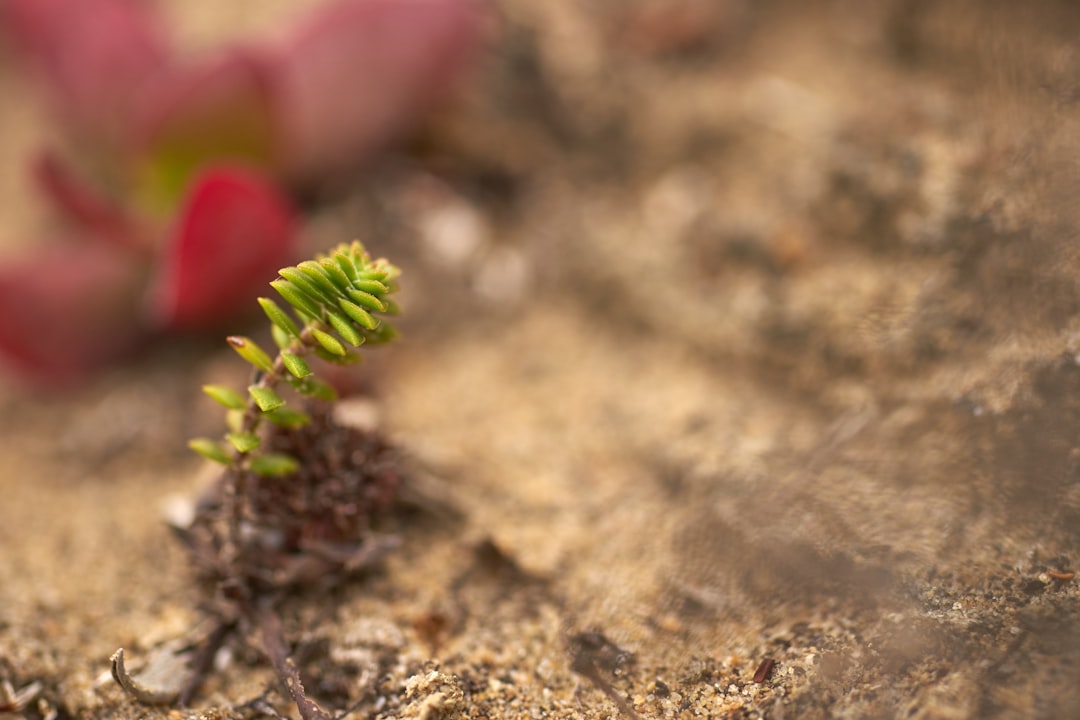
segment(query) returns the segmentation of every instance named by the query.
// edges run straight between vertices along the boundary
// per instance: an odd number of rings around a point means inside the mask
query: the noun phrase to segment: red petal
[[[293,260],[295,234],[292,210],[287,200],[263,177],[249,171],[232,168],[217,168],[204,175],[193,187],[182,211],[156,285],[156,306],[162,325],[178,329],[191,329],[217,327],[254,307],[254,299],[276,275],[276,271]]]
[[[48,248],[0,266],[0,355],[23,374],[38,381],[53,383],[69,383],[133,350],[142,335],[137,319],[145,269],[138,257],[101,242],[84,240],[61,248]]]
[[[277,93],[284,134],[284,163],[293,176],[306,179],[329,171],[347,169],[365,159],[374,150],[415,126],[421,113],[443,98],[475,49],[481,17],[477,3],[472,0],[336,0],[320,11],[281,48]]]
[[[32,70],[41,75],[58,106],[61,119],[100,140],[121,148],[127,141],[125,135],[136,107],[168,62],[168,53],[163,35],[147,10],[148,3],[127,0],[7,0],[0,7],[0,20]]]
[[[215,162],[243,162],[269,169],[276,145],[277,129],[272,126],[269,73],[271,69],[266,58],[254,49],[236,48],[214,60],[186,68],[162,83],[149,97],[140,133],[140,143],[148,179],[172,204],[201,168]]]

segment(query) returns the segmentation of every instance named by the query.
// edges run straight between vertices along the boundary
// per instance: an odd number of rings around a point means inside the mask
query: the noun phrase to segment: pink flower
[[[417,125],[425,112],[447,95],[477,43],[482,12],[474,0],[334,0],[280,38],[227,47],[212,57],[181,60],[149,6],[137,0],[0,0],[0,21],[29,76],[36,79],[59,122],[81,154],[69,160],[47,155],[36,164],[36,179],[72,227],[65,238],[0,267],[0,353],[17,368],[47,381],[74,379],[131,351],[162,331],[216,327],[250,306],[250,301],[280,267],[296,259],[298,219],[282,188],[318,182],[361,166],[373,154]]]
[[[138,220],[96,205],[96,197],[58,197],[78,225],[68,237],[0,266],[0,351],[11,366],[27,377],[47,383],[64,384],[81,380],[91,371],[122,358],[146,343],[158,331],[208,328],[226,321],[256,295],[294,253],[294,218],[288,202],[274,185],[247,169],[217,166],[193,181],[174,222],[167,231],[155,233],[138,226]],[[163,240],[161,249],[152,243]]]

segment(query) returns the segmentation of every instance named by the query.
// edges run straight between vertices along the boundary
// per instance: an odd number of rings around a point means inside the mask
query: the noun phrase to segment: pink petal
[[[233,168],[218,168],[210,171],[195,183],[182,210],[155,289],[155,307],[161,324],[176,329],[191,329],[216,327],[256,307],[254,300],[276,276],[276,270],[293,260],[295,232],[292,210],[287,200],[264,178],[250,171]]]
[[[283,145],[284,163],[291,176],[303,179],[356,166],[378,148],[413,128],[423,113],[445,97],[477,45],[481,13],[475,0],[339,0],[329,3],[283,45],[279,59],[277,97],[284,134]]]
[[[235,48],[215,59],[179,70],[162,83],[150,94],[138,134],[145,179],[150,182],[167,203],[175,201],[202,167],[214,162],[242,162],[266,169],[270,166],[276,142],[277,129],[272,126],[269,74],[271,70],[264,55],[253,49]]]
[[[164,37],[148,10],[148,3],[130,0],[7,0],[0,7],[0,20],[31,70],[40,75],[55,101],[61,120],[94,139],[107,142],[114,147],[124,147],[124,134],[142,97],[166,66],[169,56]]]
[[[87,241],[99,241],[135,253],[147,254],[150,248],[140,238],[134,222],[122,208],[78,176],[61,160],[51,153],[41,153],[33,163],[33,177],[46,197],[65,218],[79,228],[85,234],[80,238]]]
[[[0,266],[0,357],[29,379],[50,384],[67,384],[80,379],[93,370],[130,352],[136,347],[142,335],[137,319],[145,269],[138,257],[104,243],[83,239],[79,242],[38,251]]]

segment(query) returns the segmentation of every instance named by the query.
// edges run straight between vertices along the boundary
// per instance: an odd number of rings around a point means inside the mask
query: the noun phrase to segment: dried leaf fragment
[[[127,672],[124,661],[124,653],[123,648],[119,648],[111,657],[111,672],[114,679],[125,691],[139,702],[145,705],[169,705],[176,702],[178,695],[178,691],[172,690],[154,690],[143,685]]]

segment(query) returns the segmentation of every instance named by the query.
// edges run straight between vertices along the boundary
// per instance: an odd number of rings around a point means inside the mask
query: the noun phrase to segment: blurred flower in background
[[[354,171],[377,151],[417,126],[430,109],[449,95],[479,40],[480,9],[476,0],[338,0],[326,3],[279,38],[228,45],[211,56],[188,58],[176,50],[152,5],[138,0],[0,0],[0,28],[24,75],[39,88],[65,138],[63,149],[42,149],[32,163],[31,177],[64,220],[67,232],[0,266],[0,356],[26,376],[49,383],[70,382],[129,354],[161,332],[213,329],[243,313],[278,269],[297,258],[299,218],[289,193]]]

